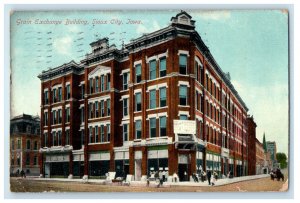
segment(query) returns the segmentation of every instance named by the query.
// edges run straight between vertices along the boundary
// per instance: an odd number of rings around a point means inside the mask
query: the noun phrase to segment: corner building
[[[230,170],[236,176],[248,175],[248,150],[247,113],[248,109],[230,82],[230,77],[221,70],[208,49],[195,29],[195,22],[189,14],[183,11],[171,18],[171,24],[167,27],[133,40],[121,49],[117,49],[114,45],[109,46],[109,38],[103,38],[91,43],[92,52],[78,64],[73,61],[58,67],[43,72],[38,76],[41,80],[41,101],[42,147],[40,151],[42,155],[40,173],[46,177],[64,176],[63,177],[103,178],[107,172],[116,172],[116,176],[133,175],[134,180],[146,180],[152,171],[164,170],[169,181],[174,173],[178,174],[180,181],[187,181],[191,175],[203,169],[216,171],[220,174],[227,174]]]

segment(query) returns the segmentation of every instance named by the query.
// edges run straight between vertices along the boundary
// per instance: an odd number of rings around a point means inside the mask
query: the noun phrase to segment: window
[[[65,145],[70,145],[70,130],[68,130],[70,129],[66,130],[65,135]]]
[[[105,91],[104,90],[104,75],[101,75],[101,86],[100,84],[101,92]]]
[[[49,100],[48,99],[48,91],[45,91],[44,94],[44,104],[48,104]]]
[[[135,123],[135,139],[141,139],[141,120],[137,120]]]
[[[149,94],[150,98],[150,109],[156,108],[156,90],[150,90]]]
[[[106,89],[109,90],[110,90],[110,74],[107,74],[107,80],[106,87],[107,85]]]
[[[180,105],[185,105],[183,106],[187,105],[187,86],[183,85],[180,85],[179,90]]]
[[[89,118],[93,118],[93,104],[91,103],[89,103]]]
[[[11,143],[11,148],[13,151],[15,147],[14,146],[14,140],[12,140]]]
[[[91,77],[89,80],[90,94],[94,93],[93,92],[93,79]]]
[[[149,63],[149,79],[151,80],[156,78],[156,60],[151,60]]]
[[[81,146],[85,144],[85,132],[83,128],[81,131]]]
[[[160,58],[159,65],[160,71],[159,69],[160,73],[160,77],[162,77],[166,76],[166,57],[161,57],[163,58]]]
[[[160,107],[165,107],[166,105],[166,87],[163,87],[159,89],[160,93]]]
[[[198,82],[199,80],[199,76],[198,67],[198,63],[199,62],[195,61],[194,70],[195,78]]]
[[[136,83],[140,83],[141,81],[141,64],[137,64],[139,65],[136,65],[135,70],[135,77],[136,75],[135,80]]]
[[[54,103],[58,102],[56,100],[56,89],[53,89],[53,95],[52,93],[53,99],[53,103]]]
[[[35,154],[34,159],[34,165],[37,165],[38,163],[38,158]]]
[[[83,83],[81,86],[81,99],[84,99],[85,91],[85,85]]]
[[[47,147],[48,145],[48,133],[46,133],[48,132],[44,133],[44,147]]]
[[[70,108],[66,108],[66,121],[67,123],[70,122]]]
[[[93,135],[93,131],[91,125],[89,128],[89,143],[92,143],[94,141],[92,139]]]
[[[96,77],[96,83],[95,88],[95,92],[99,92],[99,77]]]
[[[110,116],[110,99],[107,99],[106,103],[107,107],[107,116]]]
[[[123,116],[127,116],[128,114],[128,98],[124,98],[123,101]]]
[[[153,138],[151,137],[156,137],[156,118],[151,118],[149,119],[150,125],[150,137]]]
[[[62,123],[62,110],[60,108],[58,111],[58,123]]]
[[[182,120],[188,120],[188,119],[187,115],[180,115],[179,119]]]
[[[62,87],[59,87],[58,90],[58,100],[59,102],[62,101]]]
[[[47,126],[48,124],[48,112],[44,112],[44,126]]]
[[[21,149],[21,140],[19,138],[17,141],[17,149]]]
[[[53,139],[52,137],[53,141],[53,146],[57,146],[57,133],[56,132],[52,132],[52,135]]]
[[[30,150],[31,148],[31,144],[30,140],[27,140],[26,145],[26,149]]]
[[[98,143],[99,141],[98,127],[99,126],[95,126],[95,143]]]
[[[34,141],[34,150],[37,150],[38,149],[38,145],[37,141]]]
[[[69,100],[70,98],[70,87],[69,83],[66,87],[66,99]]]
[[[186,75],[187,73],[187,55],[181,54],[179,56],[179,73],[182,74]]]
[[[95,101],[95,117],[98,118],[99,116],[99,106],[98,101]]]
[[[84,107],[82,107],[81,110],[81,123],[85,122],[84,121],[84,117],[85,113],[84,111]]]
[[[137,93],[135,96],[136,109],[134,110],[139,111],[141,111],[141,106],[142,108],[141,104],[142,106],[141,101],[141,93]]]
[[[196,90],[195,95],[195,104],[196,110],[199,110],[199,106],[198,97],[198,93]]]
[[[101,142],[105,142],[104,133],[104,125],[101,125]]]
[[[105,113],[104,115],[104,100],[102,100],[101,102],[100,100],[100,105],[101,117],[104,117]]]
[[[26,155],[26,165],[30,165],[30,154],[28,152]]]
[[[160,136],[163,137],[161,136],[166,136],[166,116],[160,117],[160,121],[159,119],[160,125]]]
[[[107,124],[106,128],[107,130],[107,141],[110,142],[110,136],[111,132],[109,131],[111,131],[110,126],[110,124]]]
[[[128,141],[128,124],[123,124],[123,141]]]
[[[61,146],[62,144],[62,140],[61,131],[58,131],[57,135],[58,133],[58,146]]]
[[[123,90],[127,90],[128,88],[128,73],[126,72],[127,73],[123,73]]]
[[[53,117],[52,121],[52,124],[56,124],[56,111],[53,111],[52,114],[52,119]]]

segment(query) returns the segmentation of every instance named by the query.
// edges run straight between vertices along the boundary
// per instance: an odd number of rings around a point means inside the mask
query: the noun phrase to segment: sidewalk
[[[115,184],[108,180],[90,179],[86,180],[78,179],[56,178],[39,178],[27,177],[26,179],[34,180],[39,181],[56,181],[69,182],[90,183],[104,185],[110,185]],[[230,179],[229,178],[223,179],[219,179],[215,182],[215,186],[220,186],[244,181],[257,179],[269,177],[269,175],[267,174],[263,174],[261,175],[245,176],[241,177],[237,177]],[[208,181],[201,182],[195,182],[189,181],[191,182],[164,182],[162,186],[159,187],[167,187],[188,186],[193,187],[197,186],[206,187],[211,185],[208,185]],[[131,181],[129,186],[136,187],[147,187],[147,182],[135,181]],[[153,181],[151,181],[149,185],[149,187],[157,187],[157,183]]]

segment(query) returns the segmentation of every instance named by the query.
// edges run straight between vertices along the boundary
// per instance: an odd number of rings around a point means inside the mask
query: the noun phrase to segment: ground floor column
[[[89,171],[89,158],[88,153],[85,147],[84,150],[84,174],[83,179],[88,179]]]
[[[168,145],[168,158],[169,172],[169,176],[173,176],[174,173],[178,174],[178,151],[179,150],[175,149],[175,145]]]
[[[69,174],[68,178],[71,179],[73,178],[73,165],[74,167],[73,162],[73,157],[72,150],[69,154]]]
[[[43,177],[44,177],[44,159],[43,161],[44,157],[42,153],[39,153],[39,160],[40,174],[40,178]]]

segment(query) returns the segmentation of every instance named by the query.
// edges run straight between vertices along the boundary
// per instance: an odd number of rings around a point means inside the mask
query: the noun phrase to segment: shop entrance
[[[179,180],[182,181],[189,181],[189,172],[188,174],[189,168],[189,164],[178,164],[178,172]]]
[[[189,162],[190,164],[190,158],[189,154],[179,154],[178,159],[178,172],[179,180],[182,181],[189,181],[189,177],[190,175],[189,171],[190,167]]]

